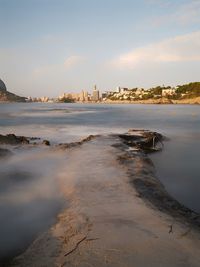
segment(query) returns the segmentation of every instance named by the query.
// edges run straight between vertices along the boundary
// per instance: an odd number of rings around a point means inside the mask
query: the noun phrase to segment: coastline
[[[96,101],[86,101],[82,102],[66,103],[67,104],[77,104],[75,103],[82,104],[157,104],[161,105],[172,104],[180,105],[184,104],[189,105],[199,105],[200,103],[200,97],[195,97],[197,98],[185,99],[176,100],[165,98],[154,99],[140,100],[136,100],[132,101],[128,100],[114,100]],[[37,103],[51,104],[53,102],[22,102],[16,101],[18,102],[12,101],[0,101],[0,104],[17,103],[21,104],[28,103],[28,104]],[[65,102],[55,102],[56,103],[61,103],[61,104]]]
[[[10,266],[122,266],[130,266],[134,263],[138,266],[145,266],[149,263],[153,266],[176,266],[184,262],[185,257],[187,257],[186,266],[197,266],[200,259],[197,252],[200,245],[200,239],[198,215],[179,204],[167,194],[163,186],[155,176],[154,167],[146,154],[143,139],[143,147],[135,147],[132,142],[138,139],[138,132],[133,132],[133,139],[131,140],[128,133],[128,141],[121,136],[117,135],[86,138],[84,142],[78,142],[75,146],[61,145],[61,149],[67,149],[67,153],[74,155],[81,153],[82,162],[77,162],[77,166],[68,163],[70,173],[94,161],[94,156],[92,152],[95,148],[95,158],[101,166],[83,176],[80,170],[79,177],[73,177],[69,180],[62,177],[61,182],[66,198],[70,200],[70,207],[65,209],[59,214],[57,223],[49,230],[37,238],[29,248],[12,262]],[[146,135],[147,131],[139,132],[139,140],[142,133]],[[149,139],[149,145],[151,149],[153,139]],[[145,185],[140,183],[149,180]],[[103,163],[104,169],[100,170]],[[162,195],[162,199],[156,198]]]
[[[185,99],[177,100],[170,100],[166,98],[153,99],[143,100],[130,101],[126,100],[115,101],[113,100],[104,101],[103,103],[108,104],[161,104],[159,105],[165,104],[163,105],[170,104],[187,104],[189,105],[200,104],[200,97],[196,97],[198,98]]]

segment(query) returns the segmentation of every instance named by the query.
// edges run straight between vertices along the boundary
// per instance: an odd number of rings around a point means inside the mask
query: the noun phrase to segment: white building
[[[168,88],[170,89],[162,89],[162,97],[163,97],[176,94],[176,89],[172,88]]]
[[[135,91],[135,95],[140,96],[138,95],[143,95],[144,93],[144,89],[143,88],[139,88]]]

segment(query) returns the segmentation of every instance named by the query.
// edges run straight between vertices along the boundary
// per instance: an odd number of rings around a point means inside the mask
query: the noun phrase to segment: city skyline
[[[106,0],[97,1],[87,0],[83,1],[77,0],[48,0],[28,0],[10,1],[0,0],[0,33],[3,38],[0,45],[0,78],[6,83],[8,90],[12,91],[19,95],[26,96],[44,96],[55,97],[65,92],[78,92],[83,89],[90,90],[96,83],[101,91],[119,86],[128,87],[140,87],[147,88],[158,85],[173,85],[182,84],[199,80],[200,58],[200,20],[199,16],[200,8],[200,1],[196,0],[187,1],[183,0],[144,0],[140,1],[122,0]]]

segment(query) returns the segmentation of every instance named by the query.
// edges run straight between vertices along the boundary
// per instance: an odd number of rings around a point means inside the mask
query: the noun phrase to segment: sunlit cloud
[[[138,48],[130,52],[121,55],[116,59],[112,61],[112,66],[120,68],[133,68],[140,65],[151,63],[164,63],[169,62],[196,61],[200,61],[200,31],[184,35],[178,36],[173,38],[167,39],[163,41]]]

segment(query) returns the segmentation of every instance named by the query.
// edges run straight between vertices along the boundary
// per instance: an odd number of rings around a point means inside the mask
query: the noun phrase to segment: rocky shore
[[[83,267],[90,266],[142,266],[199,266],[200,258],[199,254],[200,242],[200,219],[199,215],[180,204],[167,193],[164,187],[156,177],[154,166],[147,154],[162,150],[164,138],[161,134],[144,130],[132,130],[127,133],[104,136],[90,136],[78,142],[50,146],[49,149],[66,151],[68,159],[59,182],[66,198],[70,203],[57,218],[57,223],[50,229],[38,237],[26,251],[9,263],[9,266],[35,266],[39,267],[50,266],[79,266]],[[0,143],[6,145],[10,139],[10,145],[22,144],[26,146],[32,145],[31,138],[6,135],[0,137]],[[43,141],[33,143],[38,146],[42,145]],[[2,147],[0,151],[6,148]],[[93,166],[93,168],[86,167]]]
[[[174,100],[166,98],[162,97],[164,98],[155,99],[139,100],[132,101],[126,100],[107,100],[103,102],[106,104],[200,104],[200,97],[193,98],[189,99],[186,99]]]

